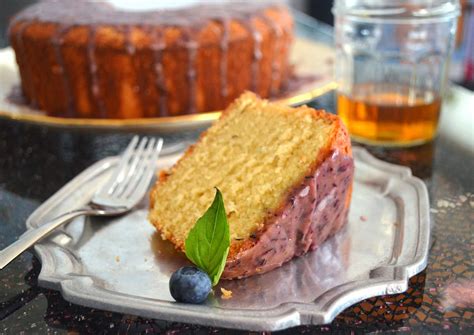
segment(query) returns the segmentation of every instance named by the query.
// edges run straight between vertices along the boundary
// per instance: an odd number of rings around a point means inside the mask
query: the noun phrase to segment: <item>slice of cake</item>
[[[346,129],[338,117],[306,107],[292,108],[258,99],[253,93],[245,93],[231,105],[227,109],[216,123],[203,134],[197,144],[191,147],[171,170],[162,173],[152,192],[149,219],[160,232],[163,238],[169,240],[180,250],[184,250],[184,242],[190,229],[211,204],[217,187],[222,191],[226,209],[231,237],[230,251],[222,278],[239,278],[269,271],[298,256],[316,248],[329,237],[337,232],[345,224],[350,201],[353,170],[350,142]]]

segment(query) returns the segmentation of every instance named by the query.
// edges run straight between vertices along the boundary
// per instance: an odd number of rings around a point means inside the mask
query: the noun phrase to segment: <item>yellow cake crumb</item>
[[[227,290],[224,288],[220,288],[222,294],[221,297],[223,299],[231,299],[232,297],[232,292],[231,290]]]

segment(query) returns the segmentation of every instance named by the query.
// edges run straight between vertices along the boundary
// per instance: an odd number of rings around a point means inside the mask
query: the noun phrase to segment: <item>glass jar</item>
[[[337,111],[354,139],[364,143],[388,146],[406,146],[419,144],[432,140],[436,133],[440,112],[442,98],[448,74],[447,70],[456,30],[456,20],[459,13],[459,4],[457,0],[336,0],[333,10],[335,17],[336,69],[335,77],[338,84],[337,99]]]

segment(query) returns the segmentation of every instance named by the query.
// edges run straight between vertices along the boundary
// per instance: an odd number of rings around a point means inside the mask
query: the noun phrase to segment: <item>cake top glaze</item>
[[[182,2],[183,6],[164,6],[151,8],[139,7],[135,10],[118,5],[112,1],[68,0],[59,1],[45,0],[29,7],[22,11],[14,17],[13,21],[37,21],[61,24],[76,25],[156,25],[183,26],[192,26],[212,20],[223,20],[232,18],[247,19],[257,12],[273,5],[278,5],[279,1],[236,1],[219,3],[206,1],[199,3],[195,1],[188,1]],[[175,2],[180,4],[179,0]]]

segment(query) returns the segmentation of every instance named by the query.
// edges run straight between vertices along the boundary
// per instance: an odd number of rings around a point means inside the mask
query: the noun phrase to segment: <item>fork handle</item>
[[[55,229],[65,223],[79,216],[90,213],[90,209],[85,208],[72,211],[59,216],[46,223],[39,226],[39,227],[27,230],[24,234],[21,235],[19,239],[4,249],[0,251],[0,271],[14,259],[38,241],[49,234]]]

